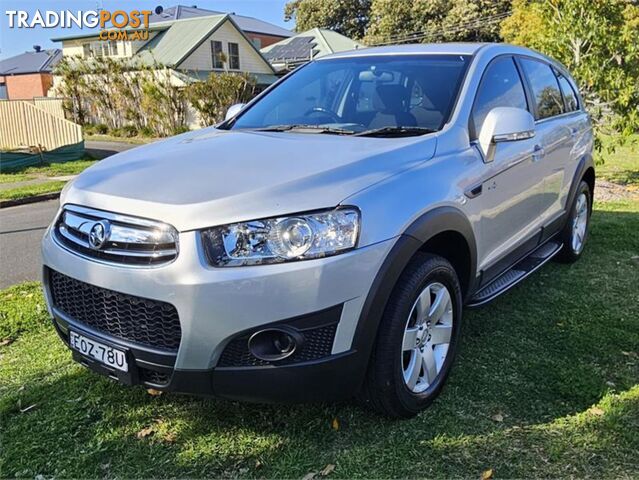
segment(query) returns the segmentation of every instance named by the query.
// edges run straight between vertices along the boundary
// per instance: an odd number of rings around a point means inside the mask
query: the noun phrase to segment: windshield
[[[301,68],[228,125],[231,129],[268,129],[273,131],[318,130],[322,133],[343,134],[359,134],[400,132],[411,135],[419,135],[439,130],[447,122],[469,61],[469,56],[451,55],[399,55],[395,56],[365,56],[315,61]]]

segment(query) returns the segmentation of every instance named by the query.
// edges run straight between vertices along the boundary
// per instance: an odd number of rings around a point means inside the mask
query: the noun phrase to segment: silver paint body
[[[58,246],[48,231],[43,241],[44,264],[67,275],[104,288],[172,303],[178,310],[183,332],[175,368],[203,370],[214,367],[226,342],[238,331],[345,303],[332,352],[349,350],[362,307],[377,272],[400,234],[421,215],[439,206],[454,206],[470,220],[477,244],[477,274],[499,261],[540,228],[563,213],[578,160],[592,149],[592,132],[586,113],[576,112],[536,122],[534,138],[497,144],[494,161],[486,163],[478,146],[469,139],[468,122],[481,75],[491,60],[502,54],[519,54],[550,60],[530,50],[501,44],[443,44],[387,47],[346,52],[322,59],[347,56],[422,54],[459,54],[474,55],[449,122],[436,134],[404,138],[370,138],[279,132],[225,131],[213,127],[191,132],[119,154],[90,167],[64,190],[61,202],[160,221],[172,225],[179,233],[180,256],[168,265],[149,269],[107,265],[82,258]],[[281,264],[217,269],[207,265],[198,234],[199,229],[229,223],[333,207],[340,205],[356,205],[363,213],[358,249],[329,258]],[[483,194],[471,200],[463,193],[482,183]],[[534,145],[542,147],[546,155],[534,155]]]

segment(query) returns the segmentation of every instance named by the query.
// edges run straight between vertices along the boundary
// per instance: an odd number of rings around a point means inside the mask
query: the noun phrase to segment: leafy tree
[[[371,4],[371,0],[293,0],[285,5],[285,21],[295,19],[297,32],[302,32],[316,27],[331,29],[351,38],[359,39],[364,36],[368,23]]]
[[[585,98],[586,105],[594,120],[597,133],[622,133],[618,138],[622,141],[639,128],[639,6],[634,2],[623,0],[546,0],[533,2],[514,0],[512,16],[502,22],[501,33],[506,41],[536,49],[556,59],[565,65],[575,77]]]
[[[499,15],[504,15],[509,11],[511,0],[416,0],[412,1],[372,0],[370,19],[365,41],[368,45],[395,41],[408,42],[458,41],[499,41]]]

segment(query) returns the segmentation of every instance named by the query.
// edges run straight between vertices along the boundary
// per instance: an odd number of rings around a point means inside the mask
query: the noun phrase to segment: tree
[[[511,0],[416,0],[412,1],[372,0],[370,19],[365,42],[371,45],[388,42],[399,42],[403,43],[414,42],[454,41],[499,41],[499,22],[510,9]]]
[[[333,30],[353,39],[361,39],[364,35],[368,24],[371,5],[371,0],[293,0],[285,5],[285,21],[294,19],[296,23],[296,31],[300,32],[315,28],[327,28]]]
[[[629,135],[639,129],[639,44],[637,40],[639,29],[639,6],[628,0],[546,0],[535,2],[515,0],[512,15],[502,23],[501,32],[506,41],[539,50],[563,63],[574,76],[585,98],[586,105],[594,120],[597,133],[622,133],[618,138],[622,141]]]

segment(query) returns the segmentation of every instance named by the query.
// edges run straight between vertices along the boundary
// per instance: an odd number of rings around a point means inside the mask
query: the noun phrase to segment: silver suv
[[[123,383],[173,391],[263,402],[292,402],[360,396],[374,408],[390,416],[409,417],[426,407],[441,390],[459,346],[463,306],[478,306],[494,299],[554,257],[571,263],[581,256],[587,237],[595,178],[592,156],[592,128],[574,81],[562,65],[531,50],[498,44],[438,44],[364,49],[320,58],[296,70],[247,105],[233,107],[224,123],[121,153],[88,169],[63,191],[60,212],[43,239],[45,292],[56,329],[79,363]]]

